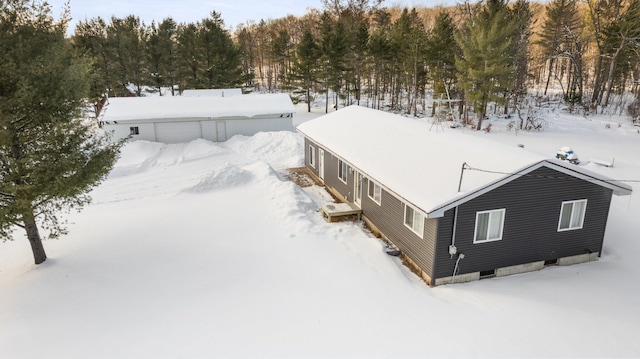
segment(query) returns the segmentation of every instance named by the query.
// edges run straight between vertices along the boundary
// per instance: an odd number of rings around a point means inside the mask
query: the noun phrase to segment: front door
[[[319,168],[318,166],[319,177],[323,182],[324,180],[324,151],[323,149],[319,149],[319,163],[318,161]]]
[[[362,191],[362,184],[363,178],[362,174],[357,171],[354,171],[354,187],[355,185],[354,192],[355,194],[354,199],[354,203],[359,207],[361,207]]]
[[[216,121],[216,140],[219,142],[223,142],[227,140],[226,127],[226,121]]]

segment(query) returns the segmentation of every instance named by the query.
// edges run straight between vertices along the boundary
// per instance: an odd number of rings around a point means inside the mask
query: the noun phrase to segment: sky
[[[65,2],[70,1],[72,20],[69,29],[72,33],[76,22],[97,17],[108,19],[112,16],[123,17],[133,14],[139,16],[147,25],[153,20],[160,21],[170,16],[178,22],[196,22],[208,16],[213,9],[221,14],[226,26],[234,29],[239,25],[251,20],[258,22],[262,19],[275,19],[291,15],[301,16],[310,8],[322,8],[321,0],[219,0],[215,1],[199,0],[118,0],[102,1],[80,0],[48,0],[56,17],[62,12]],[[455,4],[457,0],[387,0],[382,5],[389,6],[399,5],[408,7],[421,6],[435,6],[441,4]]]

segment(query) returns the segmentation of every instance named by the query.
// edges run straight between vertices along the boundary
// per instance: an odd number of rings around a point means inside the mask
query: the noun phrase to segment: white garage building
[[[102,112],[100,120],[105,131],[112,132],[115,140],[131,136],[131,140],[143,140],[166,143],[177,143],[188,142],[198,138],[214,141],[225,141],[235,135],[251,136],[258,132],[277,131],[293,131],[292,120],[295,108],[288,94],[257,94],[225,97],[205,96],[188,97],[178,96],[167,96],[110,98]]]
[[[227,89],[189,89],[183,90],[181,96],[189,97],[202,96],[214,96],[223,97],[238,96],[243,95],[242,89],[238,88],[231,88]]]

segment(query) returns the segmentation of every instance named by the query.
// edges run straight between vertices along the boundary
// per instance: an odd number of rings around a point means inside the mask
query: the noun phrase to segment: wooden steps
[[[321,212],[324,218],[326,218],[328,222],[335,222],[343,220],[361,220],[361,209],[352,203],[330,203],[325,205],[321,208]]]

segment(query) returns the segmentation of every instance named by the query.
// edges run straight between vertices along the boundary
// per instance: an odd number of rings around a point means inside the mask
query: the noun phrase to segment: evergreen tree
[[[210,88],[225,88],[234,87],[244,82],[241,70],[240,53],[229,34],[224,28],[224,23],[219,13],[212,11],[210,18],[203,19],[198,27],[197,40],[198,47],[202,54],[202,58],[203,62],[201,68],[203,81],[199,83],[199,87]]]
[[[346,57],[348,45],[347,32],[344,23],[338,19],[333,19],[331,15],[325,12],[322,16],[322,21],[320,45],[323,56],[323,60],[325,67],[326,86],[327,96],[327,106],[329,89],[333,91],[336,97],[335,104],[335,108],[338,109],[338,100],[344,77],[344,74],[347,70],[346,61]]]
[[[242,63],[242,71],[248,78],[247,85],[252,86],[254,85],[252,81],[255,76],[256,64],[256,55],[257,49],[256,42],[256,33],[249,28],[242,27],[236,33],[236,39],[241,53]]]
[[[580,20],[577,5],[577,0],[553,0],[546,6],[546,17],[539,35],[539,39],[536,43],[541,46],[543,59],[548,63],[544,94],[546,94],[550,85],[551,79],[555,75],[563,89],[565,99],[571,103],[581,102],[583,89],[582,53],[583,47],[580,29],[583,25]]]
[[[381,109],[381,103],[384,96],[384,89],[386,86],[385,78],[393,58],[393,51],[389,37],[390,29],[390,16],[389,11],[381,10],[376,13],[375,19],[376,27],[369,38],[367,46],[368,53],[372,57],[373,67],[373,85],[371,91],[372,93],[373,107],[377,109]]]
[[[12,239],[15,226],[23,228],[31,245],[35,263],[40,264],[47,259],[41,239],[40,228],[46,231],[45,237],[55,238],[67,231],[58,217],[60,212],[74,208],[79,209],[91,200],[87,193],[102,180],[112,167],[121,143],[111,144],[94,129],[91,123],[82,120],[80,109],[84,104],[89,88],[88,75],[90,64],[77,56],[69,40],[65,38],[67,17],[56,23],[52,18],[49,6],[35,1],[21,0],[8,0],[0,2],[0,96],[0,234],[3,239]]]
[[[91,96],[95,103],[113,88],[118,86],[112,74],[113,70],[113,54],[112,50],[109,46],[107,38],[107,24],[102,18],[98,17],[87,21],[81,21],[77,24],[73,38],[74,46],[84,55],[92,58],[92,69]],[[96,113],[100,111],[97,107]]]
[[[400,99],[401,94],[405,94],[407,102],[406,111],[408,114],[412,111],[416,116],[417,108],[417,100],[421,91],[424,90],[426,77],[425,66],[425,52],[427,40],[427,34],[421,19],[419,18],[415,8],[409,11],[406,7],[392,27],[391,38],[391,44],[394,50],[395,79],[394,98],[393,105],[399,109],[401,108]]]
[[[455,57],[460,51],[454,37],[455,29],[453,19],[448,12],[442,10],[436,17],[434,26],[431,30],[428,37],[426,47],[426,62],[429,69],[429,75],[434,91],[434,97],[444,94],[447,98],[451,98],[451,91],[453,86],[457,80],[457,75],[455,65]]]
[[[608,106],[611,94],[617,86],[620,94],[625,90],[625,81],[627,73],[631,71],[630,63],[638,63],[633,59],[637,58],[640,47],[640,0],[630,0],[621,4],[620,17],[603,28],[602,34],[608,66],[603,89],[605,93],[604,99],[602,105]]]
[[[282,84],[283,88],[287,88],[289,84],[288,71],[289,73],[288,66],[290,55],[291,57],[290,51],[292,47],[291,38],[288,31],[285,28],[271,33],[272,55],[277,65],[278,74],[276,77],[278,81]]]
[[[178,26],[177,35],[178,69],[178,79],[180,93],[187,88],[199,88],[201,67],[202,60],[201,59],[202,55],[198,46],[198,27],[194,24],[187,24]]]
[[[345,25],[345,29],[347,33],[347,53],[345,57],[345,67],[350,70],[345,72],[344,81],[344,94],[346,97],[346,104],[353,104],[352,94],[354,95],[355,101],[359,104],[360,97],[361,81],[364,71],[368,64],[368,59],[366,55],[368,39],[369,35],[368,31],[367,20],[361,12],[351,8],[341,11],[340,20]]]
[[[595,76],[591,101],[591,106],[594,108],[604,103],[606,107],[610,90],[614,81],[614,76],[617,71],[615,66],[619,63],[618,55],[629,45],[633,46],[634,41],[627,41],[631,39],[617,30],[624,15],[628,12],[635,13],[634,7],[638,7],[636,0],[587,0],[589,19],[595,42],[597,51],[597,57],[594,72]],[[640,23],[631,15],[632,23],[627,23],[631,29]],[[603,95],[607,92],[607,100],[603,102]]]
[[[318,81],[319,73],[317,69],[318,61],[320,59],[321,55],[320,49],[313,35],[308,28],[304,32],[301,40],[297,47],[297,55],[294,64],[293,74],[292,75],[296,81],[303,90],[305,94],[305,100],[307,104],[308,112],[311,112],[311,90],[316,82]]]
[[[529,0],[516,0],[511,10],[516,28],[514,35],[512,50],[513,66],[512,79],[507,89],[509,93],[508,98],[513,98],[515,106],[519,103],[521,99],[525,97],[527,93],[527,86],[530,75],[529,69],[531,30],[533,15],[530,7]],[[507,112],[507,106],[505,106],[505,115]]]
[[[461,49],[461,54],[456,60],[456,67],[459,71],[460,85],[464,88],[467,99],[472,102],[478,118],[476,129],[481,130],[482,121],[486,115],[487,104],[491,101],[505,102],[504,94],[512,77],[512,68],[513,64],[512,47],[514,36],[517,28],[511,13],[504,0],[489,0],[486,4],[482,4],[480,8],[456,35],[456,40]]]
[[[139,17],[130,15],[123,19],[112,17],[110,26],[107,29],[108,46],[112,49],[113,60],[115,64],[113,73],[120,87],[114,89],[116,96],[128,93],[130,83],[134,86],[136,95],[140,96],[147,77],[147,68],[145,52],[146,32],[144,24],[140,21]]]
[[[149,67],[148,73],[150,82],[162,96],[162,87],[167,86],[171,86],[172,95],[174,95],[174,86],[176,79],[176,38],[175,40],[177,25],[173,19],[167,18],[157,25],[152,22],[149,32],[146,43],[147,63]]]

